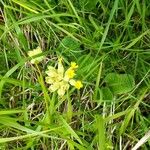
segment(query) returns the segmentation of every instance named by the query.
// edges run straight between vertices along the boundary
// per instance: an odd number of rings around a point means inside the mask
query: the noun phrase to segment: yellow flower
[[[71,62],[71,68],[74,69],[78,68],[78,66],[75,62]]]
[[[82,88],[83,86],[82,82],[78,80],[79,81],[76,81],[74,86],[78,89]]]
[[[73,86],[78,89],[82,88],[83,86],[82,82],[80,80],[76,81],[73,79],[68,82]]]
[[[62,58],[58,59],[58,67],[56,70],[54,67],[50,66],[48,66],[48,70],[46,72],[47,76],[48,75],[45,79],[46,83],[50,84],[49,89],[52,92],[58,91],[57,92],[59,96],[63,96],[67,90],[68,90],[70,85],[74,86],[78,89],[79,89],[84,86],[83,85],[81,82],[82,81],[76,81],[73,79],[75,75],[75,69],[79,67],[78,66],[75,62],[71,62],[71,64],[70,68],[68,68],[65,72],[62,62]]]
[[[65,73],[65,77],[64,77],[67,82],[68,80],[73,78],[75,75],[75,71],[73,69],[69,68]]]
[[[36,47],[38,48],[31,50],[33,51],[28,51],[28,56],[32,57],[42,53],[42,51],[40,47]],[[31,61],[32,64],[38,63],[44,59],[44,56],[38,56],[40,57],[33,58]]]

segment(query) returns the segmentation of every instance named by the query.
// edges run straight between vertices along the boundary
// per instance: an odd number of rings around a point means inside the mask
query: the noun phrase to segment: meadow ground
[[[149,0],[42,0],[0,0],[0,149],[5,150],[78,150],[131,150],[136,150],[139,145],[141,150],[149,150],[150,144],[148,140],[150,136],[149,130],[150,124],[150,28],[150,5]],[[34,56],[37,49],[41,52]],[[65,74],[64,72],[71,66],[71,67]]]

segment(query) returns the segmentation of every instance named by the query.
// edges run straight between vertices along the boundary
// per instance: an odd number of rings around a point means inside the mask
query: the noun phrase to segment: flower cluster
[[[57,92],[59,96],[63,96],[68,89],[69,89],[70,85],[71,85],[77,88],[78,89],[82,88],[83,86],[82,82],[79,80],[77,80],[77,81],[73,79],[75,75],[75,71],[78,67],[78,66],[75,62],[71,62],[71,66],[65,71],[62,63],[62,60],[61,57],[58,61],[58,67],[57,69],[51,66],[48,66],[48,70],[46,72],[47,76],[48,75],[45,80],[46,80],[46,83],[50,84],[49,89],[52,92],[58,91]]]
[[[38,63],[44,59],[44,56],[40,56],[35,58],[33,58],[32,57],[42,53],[42,51],[40,47],[38,46],[37,48],[30,51],[28,51],[28,57],[29,55],[32,59],[31,62],[33,64]]]

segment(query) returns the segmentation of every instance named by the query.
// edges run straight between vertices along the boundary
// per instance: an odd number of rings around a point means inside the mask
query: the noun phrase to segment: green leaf
[[[68,132],[69,133],[81,144],[83,144],[80,138],[77,134],[66,121],[61,115],[60,117],[60,121],[62,121],[63,125],[66,129]]]
[[[77,72],[78,75],[82,75],[83,78],[81,79],[88,81],[86,80],[90,81],[88,80],[92,81],[94,80],[95,82],[96,78],[95,76],[97,76],[99,69],[99,59],[95,59],[92,55],[91,57],[91,54],[87,54],[89,55],[83,55],[80,57],[78,57],[77,65],[78,64],[79,64],[79,68]]]
[[[113,99],[113,94],[109,88],[107,87],[103,87],[101,88],[103,101],[112,101]]]
[[[1,110],[0,113],[0,115],[13,114],[19,113],[23,113],[25,111],[23,110]]]
[[[79,3],[81,7],[89,11],[94,9],[95,8],[97,3],[98,3],[98,0],[79,0]]]
[[[103,116],[97,115],[95,117],[95,123],[96,135],[98,139],[97,138],[98,148],[100,150],[105,150],[106,148],[106,137],[105,133],[106,135],[105,127],[105,123],[103,118],[101,117]]]
[[[19,130],[22,131],[29,133],[35,133],[35,131],[30,129],[31,128],[28,128],[19,124],[17,121],[18,120],[11,117],[2,115],[0,117],[0,124],[2,124],[6,126],[14,128]]]
[[[70,37],[66,36],[61,42],[61,43],[58,48],[58,50],[63,52],[64,53],[69,53],[67,52],[72,53],[70,52],[76,53],[80,53],[81,52],[80,49],[80,43],[77,42],[77,41]]]
[[[134,88],[135,82],[133,76],[128,74],[123,74],[112,73],[108,74],[105,78],[105,81],[111,90],[114,94],[122,94],[126,93],[130,91]]]

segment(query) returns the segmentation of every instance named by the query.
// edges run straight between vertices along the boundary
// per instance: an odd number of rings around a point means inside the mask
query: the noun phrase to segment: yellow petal
[[[72,78],[75,76],[75,71],[73,69],[69,68],[65,73],[65,78],[71,79]]]
[[[28,55],[31,57],[36,55],[42,53],[42,51],[40,47],[36,47],[38,48],[31,50],[33,51],[28,51]]]
[[[33,57],[34,56],[42,53],[42,51],[40,47],[36,47],[38,48],[31,50],[33,51],[28,51],[28,56]],[[37,57],[31,60],[32,65],[33,64],[38,63],[44,59],[44,56],[41,56]]]
[[[71,68],[74,69],[78,68],[78,66],[75,62],[71,62]]]
[[[39,46],[35,49],[34,49],[37,54],[43,53],[42,52],[41,47]]]
[[[56,81],[61,81],[63,78],[62,74],[57,74],[56,79]]]
[[[28,51],[27,55],[28,53],[28,56],[32,57],[34,55],[34,51]]]
[[[48,70],[52,71],[56,71],[56,69],[54,67],[50,66],[48,66]]]
[[[68,82],[62,81],[60,82],[60,86],[57,92],[59,96],[63,96],[68,89],[69,89],[69,85]]]
[[[31,62],[33,64],[41,62],[44,58],[45,57],[41,56],[40,57],[32,59]]]
[[[60,84],[60,88],[65,89],[63,90],[68,90],[69,89],[69,85],[68,82],[64,81],[61,81]]]
[[[82,82],[78,80],[78,81],[75,82],[74,86],[78,89],[82,88],[83,86]]]
[[[46,83],[51,84],[55,82],[55,78],[50,77],[46,77],[45,80]]]
[[[56,82],[50,86],[49,89],[51,92],[55,92],[58,88],[59,90],[60,85],[59,82]]]
[[[73,86],[75,86],[76,81],[73,79],[72,79],[68,82]]]
[[[66,91],[62,89],[58,89],[58,91],[57,92],[59,96],[63,96],[64,95]]]
[[[50,77],[56,77],[57,76],[57,72],[55,68],[51,66],[48,66],[48,71],[47,69],[46,74]]]
[[[58,67],[57,71],[59,75],[59,76],[63,77],[64,73],[64,68],[62,64],[62,61],[60,59],[58,63]]]

